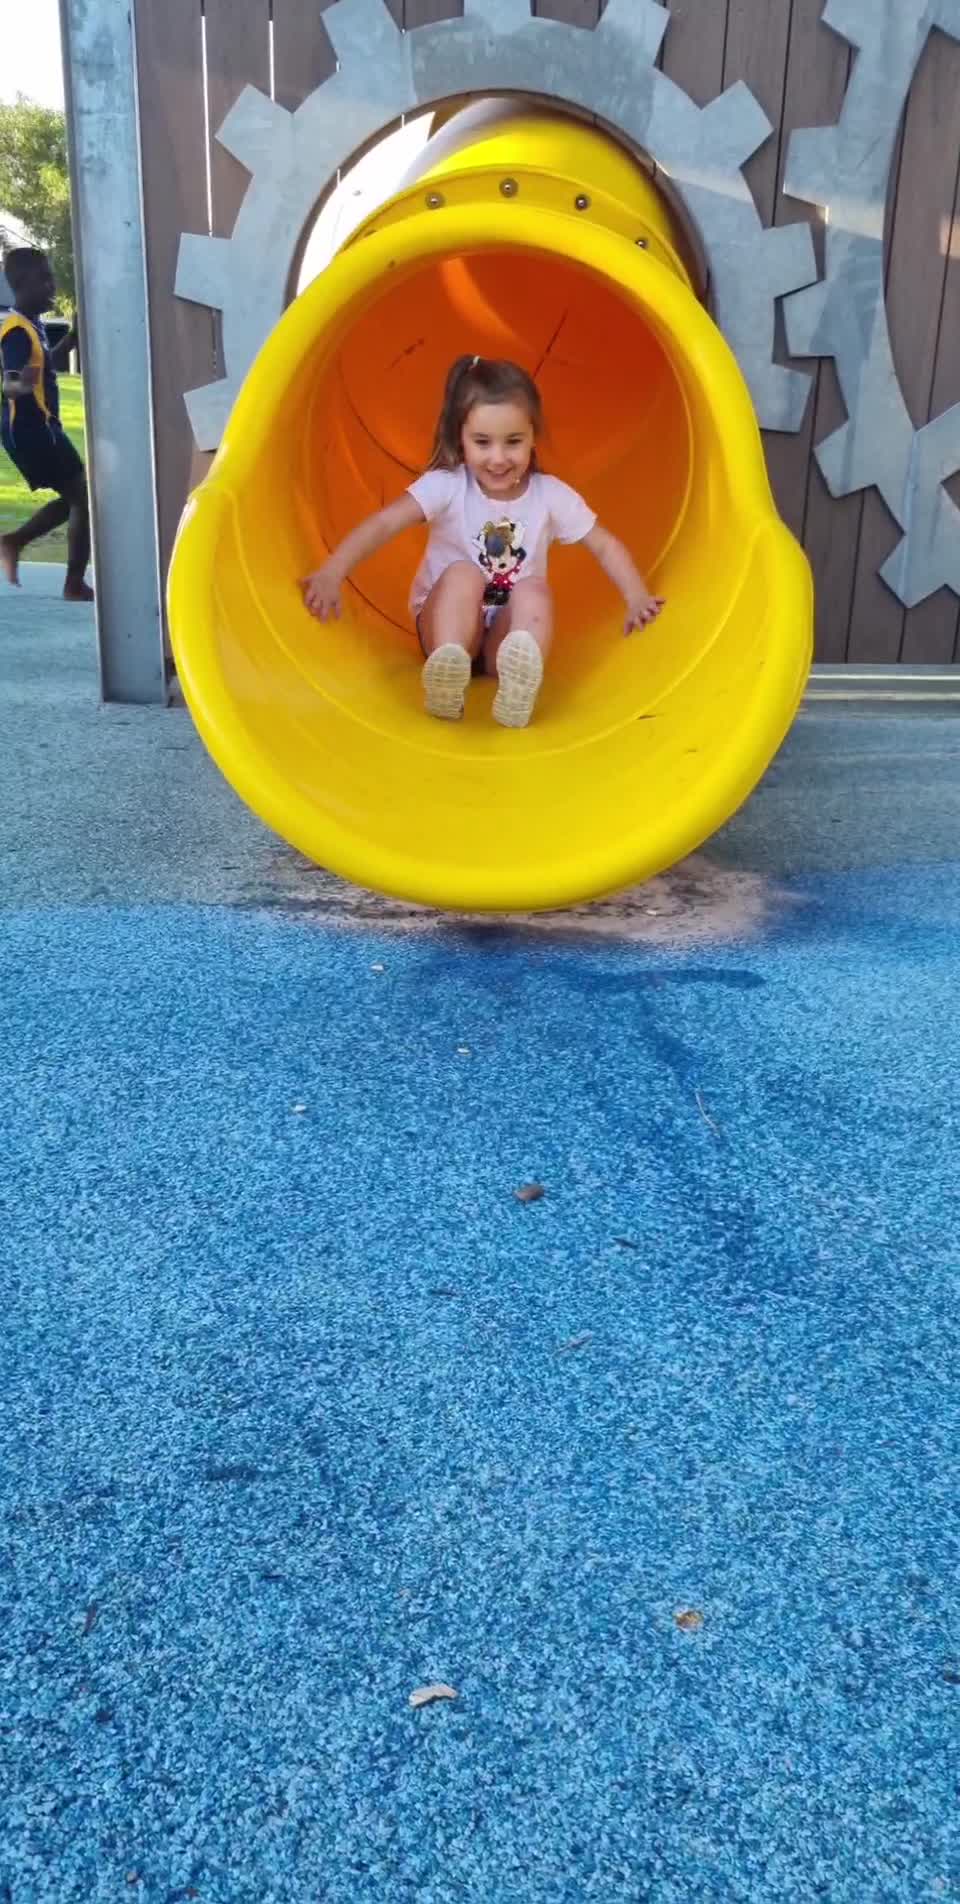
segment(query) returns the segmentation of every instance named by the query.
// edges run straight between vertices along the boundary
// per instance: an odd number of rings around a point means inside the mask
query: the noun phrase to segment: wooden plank
[[[960,401],[960,168],[954,167],[952,203],[930,208],[924,185],[921,212],[929,235],[929,261],[942,260],[943,277],[927,415],[931,419]],[[960,638],[960,604],[955,592],[945,589],[906,613],[901,654],[905,663],[949,664],[957,657]],[[956,96],[960,94],[960,47],[952,39],[934,43],[935,56],[942,63],[938,76],[940,95],[945,87],[949,117],[956,117]],[[939,165],[941,196],[945,184],[949,198],[949,169]],[[954,129],[953,154],[960,150],[960,130]],[[953,484],[954,499],[960,502],[960,477]]]
[[[229,237],[249,182],[249,173],[217,140],[216,133],[247,83],[269,93],[270,85],[269,0],[221,0],[206,0],[206,34],[210,137],[210,160],[214,234]]]
[[[761,29],[756,0],[728,0],[728,16],[723,75],[724,87],[743,79],[764,109],[775,131],[748,162],[744,172],[765,224],[772,224],[777,193],[780,146],[779,130],[782,120],[793,0],[766,0]]]
[[[400,24],[407,28],[429,25],[463,15],[463,0],[396,0],[396,4],[391,4],[391,9]]]
[[[957,182],[956,157],[960,140],[960,48],[939,33],[930,37],[921,59],[908,102],[888,252],[887,306],[895,359],[906,401],[916,424],[926,422],[930,416],[946,275],[944,224],[952,224]],[[899,538],[889,536],[889,515],[877,494],[866,496],[849,649],[851,660],[900,660],[905,639],[905,611],[894,595],[870,571],[880,552],[883,557]]]
[[[727,0],[674,0],[669,9],[670,21],[665,37],[661,62],[663,71],[702,105],[708,103],[722,90],[727,18]]]
[[[585,28],[594,27],[598,22],[600,15],[599,0],[535,0],[533,11],[536,16],[550,19]]]
[[[863,497],[860,537],[846,658],[855,663],[894,664],[900,659],[904,617],[903,605],[881,579],[879,572],[899,542],[901,533],[878,491],[871,488]]]
[[[950,589],[944,588],[906,613],[900,659],[905,664],[930,664],[947,665],[958,659],[958,635],[960,624],[957,595]]]
[[[758,33],[755,0],[729,0],[723,78],[725,87],[743,80],[763,107],[775,131],[746,164],[745,174],[765,226],[776,223],[783,139],[784,97],[788,74],[793,0],[771,0],[764,17],[764,30]],[[781,513],[792,512],[792,526],[802,525],[802,499],[799,483],[790,499],[783,499],[783,468],[778,466],[776,444],[794,440],[773,432],[766,437],[768,468]],[[777,361],[788,362],[782,312],[777,313]],[[805,491],[806,466],[803,468],[803,487]]]
[[[858,495],[840,499],[831,497],[815,460],[811,457],[808,472],[803,541],[814,572],[816,587],[816,656],[820,662],[839,663],[846,660],[862,511],[862,498]],[[814,409],[813,441],[821,442],[845,420],[846,414],[832,362],[822,363]]]
[[[320,15],[334,0],[272,0],[274,55],[274,96],[279,104],[292,111],[336,70],[336,62],[332,46]]]
[[[196,451],[183,398],[184,391],[211,381],[216,374],[213,327],[209,311],[173,296],[181,232],[207,232],[206,149],[202,72],[201,0],[136,0],[135,8],[147,270],[150,311],[153,397],[161,574],[165,575],[176,529],[188,494],[205,472],[210,460]]]
[[[810,223],[821,271],[823,266],[824,222],[820,209],[784,195],[782,185],[792,131],[800,127],[836,124],[844,98],[851,64],[849,45],[822,25],[822,0],[794,0],[790,32],[773,223],[788,224],[803,216]],[[771,431],[765,440],[769,473],[780,512],[797,538],[804,539],[814,428],[819,390],[820,366],[817,359],[797,367],[814,371],[814,385],[801,432],[793,434]],[[787,350],[781,310],[778,319],[777,361],[789,366],[794,363]],[[851,576],[854,550],[850,550]]]
[[[916,424],[929,421],[947,275],[947,235],[952,228],[957,193],[957,155],[960,150],[960,44],[937,33],[928,42],[917,73],[908,106],[891,246],[887,303],[894,355],[906,401]]]

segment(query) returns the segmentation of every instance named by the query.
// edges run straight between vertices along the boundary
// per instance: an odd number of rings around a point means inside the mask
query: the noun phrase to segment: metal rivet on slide
[[[434,210],[444,207],[445,202],[444,196],[438,192],[432,192],[427,195],[426,200],[427,208]]]
[[[500,191],[503,196],[507,198],[511,198],[517,195],[519,191],[519,186],[517,181],[512,178],[505,178],[500,185]]]
[[[636,241],[637,248],[646,249],[649,247],[649,243],[648,239],[644,237],[640,237]]]
[[[586,194],[579,194],[575,200],[575,208],[581,212],[587,211],[591,205],[591,198]]]

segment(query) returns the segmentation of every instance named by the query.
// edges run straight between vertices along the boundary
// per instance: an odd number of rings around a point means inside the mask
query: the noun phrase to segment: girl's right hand
[[[302,582],[302,589],[304,602],[310,613],[324,622],[331,617],[340,618],[342,577],[328,562]]]

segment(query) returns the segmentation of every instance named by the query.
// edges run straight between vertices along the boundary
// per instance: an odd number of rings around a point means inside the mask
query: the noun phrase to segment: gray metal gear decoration
[[[293,114],[247,86],[216,136],[252,175],[230,239],[183,235],[176,279],[177,296],[222,310],[225,378],[185,396],[197,444],[216,449],[240,384],[261,345],[281,316],[295,251],[323,187],[360,147],[403,114],[461,93],[498,93],[509,73],[511,90],[553,97],[596,113],[621,129],[653,158],[681,195],[702,237],[711,270],[717,318],[745,373],[762,426],[785,432],[800,429],[809,391],[809,376],[774,363],[775,300],[817,279],[811,234],[805,222],[765,230],[741,168],[773,131],[770,122],[747,85],[737,83],[703,109],[654,65],[670,16],[656,0],[611,0],[599,26],[592,31],[530,16],[529,0],[466,0],[464,17],[400,33],[382,0],[340,0],[323,17],[338,58],[338,69]]]
[[[900,125],[917,66],[930,34],[936,27],[960,40],[960,0],[826,0],[823,22],[859,50],[838,126],[798,130],[791,138],[783,190],[828,210],[825,282],[790,297],[785,308],[788,341],[792,355],[834,357],[849,421],[817,447],[818,460],[831,494],[839,497],[876,485],[905,535],[880,573],[905,606],[912,607],[945,585],[960,593],[960,513],[943,485],[960,467],[960,404],[952,407],[920,430],[914,427],[896,371],[886,308],[883,249],[887,190]]]

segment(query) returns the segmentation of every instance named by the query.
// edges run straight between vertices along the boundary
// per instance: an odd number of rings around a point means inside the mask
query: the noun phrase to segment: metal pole
[[[60,0],[76,261],[92,511],[101,691],[105,702],[166,703],[167,695],[161,611],[143,207],[141,184],[135,51],[131,10],[125,0]]]

